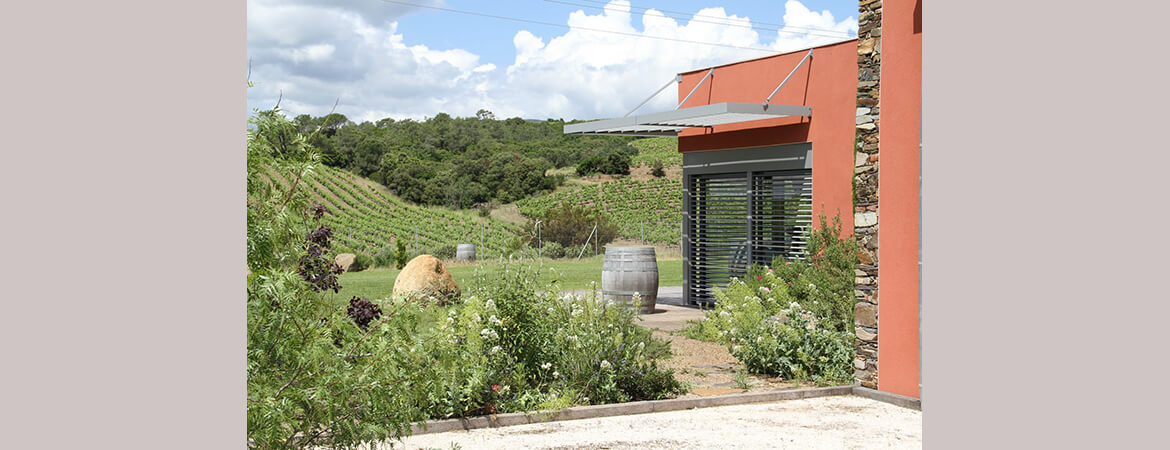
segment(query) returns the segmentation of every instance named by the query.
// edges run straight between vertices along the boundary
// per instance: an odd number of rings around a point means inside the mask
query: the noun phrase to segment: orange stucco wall
[[[921,0],[886,0],[883,5],[882,17],[880,118],[879,203],[879,291],[878,386],[880,390],[919,398],[919,260],[919,156],[921,101],[921,29],[920,21]]]
[[[772,100],[772,104],[806,105],[811,107],[812,118],[783,118],[717,126],[712,129],[689,129],[679,133],[679,152],[726,149],[805,142],[811,142],[813,155],[813,188],[814,218],[821,213],[829,217],[840,214],[844,235],[852,234],[852,181],[854,162],[853,147],[856,107],[857,41],[850,41],[814,48],[813,57],[802,66]],[[806,54],[806,50],[716,67],[711,77],[691,97],[683,108],[726,102],[761,103],[792,70]],[[678,87],[678,99],[682,101],[708,71],[704,69],[685,73]]]
[[[919,155],[921,100],[921,0],[886,0],[882,12],[879,191],[878,380],[880,390],[915,397],[920,397],[919,342]],[[771,102],[777,104],[809,105],[812,109],[812,118],[784,118],[686,130],[679,134],[679,152],[715,150],[812,141],[814,215],[840,215],[847,235],[852,233],[852,187],[857,86],[857,40],[814,48],[814,57],[801,68]],[[682,107],[728,102],[761,102],[807,53],[799,51],[720,66]],[[686,73],[678,87],[678,100],[682,100],[708,71],[704,69]]]

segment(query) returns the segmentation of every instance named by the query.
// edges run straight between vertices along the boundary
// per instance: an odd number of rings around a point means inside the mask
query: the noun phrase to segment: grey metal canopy
[[[686,128],[720,125],[791,116],[811,116],[810,106],[750,103],[732,103],[728,102],[635,116],[566,125],[564,127],[564,134],[647,136],[677,136],[678,132]]]
[[[751,103],[722,103],[686,108],[681,108],[693,94],[713,75],[715,68],[711,68],[682,101],[678,103],[674,110],[638,116],[629,116],[636,110],[674,83],[682,83],[682,74],[677,76],[621,118],[567,125],[563,129],[564,134],[646,136],[677,136],[678,132],[686,128],[697,127],[704,127],[792,116],[811,117],[811,110],[810,106],[770,104],[772,99],[804,63],[814,56],[811,48],[795,67],[761,104]]]

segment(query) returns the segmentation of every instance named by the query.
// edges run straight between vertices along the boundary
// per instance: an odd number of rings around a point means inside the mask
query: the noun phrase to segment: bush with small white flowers
[[[851,238],[840,239],[840,224],[837,219],[831,224],[822,216],[820,226],[810,238],[809,257],[805,259],[776,259],[771,267],[752,267],[742,279],[733,278],[725,288],[715,290],[716,306],[704,319],[683,330],[688,337],[724,343],[749,371],[824,384],[849,383],[852,379],[851,362],[853,358],[853,269],[856,263],[857,248]]]

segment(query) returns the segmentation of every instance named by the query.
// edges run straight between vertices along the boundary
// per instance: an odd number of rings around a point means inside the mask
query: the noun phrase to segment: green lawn
[[[603,257],[599,256],[592,258],[584,258],[579,261],[571,259],[565,260],[542,260],[538,262],[529,261],[522,264],[538,269],[543,281],[551,281],[554,275],[548,268],[555,268],[560,274],[558,281],[562,290],[589,289],[590,282],[596,281],[599,290],[600,285]],[[337,294],[338,298],[347,299],[356,296],[371,298],[387,298],[391,293],[399,270],[380,268],[360,272],[346,273],[339,276],[339,282],[343,289]],[[659,286],[681,286],[683,277],[681,259],[658,259]],[[490,271],[501,270],[499,263],[486,261],[479,264],[448,267],[460,288],[465,291],[471,287],[469,283],[475,279],[475,272],[478,267]]]

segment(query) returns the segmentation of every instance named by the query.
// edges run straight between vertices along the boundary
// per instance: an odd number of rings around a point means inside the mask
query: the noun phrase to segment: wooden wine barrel
[[[475,261],[475,244],[457,244],[456,255],[456,260],[462,260]]]
[[[602,271],[602,298],[609,302],[628,305],[631,303],[634,293],[638,293],[641,298],[640,314],[653,312],[658,290],[658,270],[654,247],[606,247]]]

